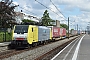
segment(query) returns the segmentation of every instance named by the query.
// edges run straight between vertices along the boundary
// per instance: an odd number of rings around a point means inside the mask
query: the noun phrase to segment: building
[[[24,19],[33,20],[31,21],[39,22],[40,19],[36,17],[32,16],[31,16],[28,14],[24,14]]]
[[[17,12],[16,13],[16,17],[15,18],[17,23],[21,23],[22,21],[22,20],[26,19],[31,20],[37,22],[39,22],[40,18],[35,17],[25,13]]]
[[[21,23],[24,18],[24,14],[20,12],[16,12],[15,18],[17,23]]]

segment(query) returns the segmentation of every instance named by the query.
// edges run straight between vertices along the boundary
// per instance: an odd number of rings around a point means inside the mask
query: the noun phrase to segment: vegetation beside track
[[[5,33],[4,32],[0,32],[0,42],[4,42],[11,41],[12,37],[12,33],[10,33],[6,32],[6,41],[5,38]]]

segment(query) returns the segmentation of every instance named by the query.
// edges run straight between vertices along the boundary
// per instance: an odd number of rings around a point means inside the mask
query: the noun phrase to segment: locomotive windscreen
[[[16,25],[15,28],[14,33],[19,33],[17,34],[23,33],[21,34],[26,33],[28,32],[28,25]]]

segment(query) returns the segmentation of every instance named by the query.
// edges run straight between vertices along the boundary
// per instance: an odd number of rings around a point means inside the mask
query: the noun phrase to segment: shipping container
[[[60,28],[60,36],[63,36],[61,37],[66,36],[66,29],[64,28]]]
[[[77,30],[72,30],[71,33],[71,35],[77,35],[78,31],[77,33]]]
[[[59,27],[49,26],[47,26],[51,28],[52,34],[52,38],[59,38],[60,36],[60,28]]]
[[[79,29],[78,32],[79,36],[81,33],[81,31]]]
[[[42,41],[50,39],[50,28],[43,26],[38,26],[38,41]]]

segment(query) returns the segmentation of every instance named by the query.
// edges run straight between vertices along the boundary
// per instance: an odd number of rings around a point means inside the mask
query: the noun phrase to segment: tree
[[[60,28],[64,28],[61,26],[60,24]]]
[[[12,5],[12,0],[2,0],[0,3],[0,26],[1,28],[5,28],[5,42],[6,40],[6,28],[11,26],[11,28],[14,21],[15,23],[15,12],[14,11],[15,7],[18,7],[16,5]]]
[[[22,23],[20,24],[28,24],[35,25],[39,25],[40,23],[30,20],[26,19],[22,20]]]
[[[46,26],[51,25],[52,25],[51,22],[56,22],[50,18],[49,15],[48,11],[46,9],[45,11],[42,18],[40,19],[42,19],[41,23]]]
[[[15,14],[14,10],[16,6],[17,7],[16,5],[12,5],[12,0],[2,0],[0,3],[0,27],[1,27],[5,28],[10,26],[10,23],[11,25],[14,21],[15,23],[15,17],[14,19],[15,15]]]
[[[60,24],[61,27],[66,28],[66,30],[68,30],[68,26],[65,24]]]
[[[29,22],[34,22],[34,21],[26,19],[25,19],[21,21],[24,23]]]
[[[71,31],[75,29],[71,29],[70,32],[73,32]]]
[[[71,29],[71,31],[73,30],[75,29]]]

